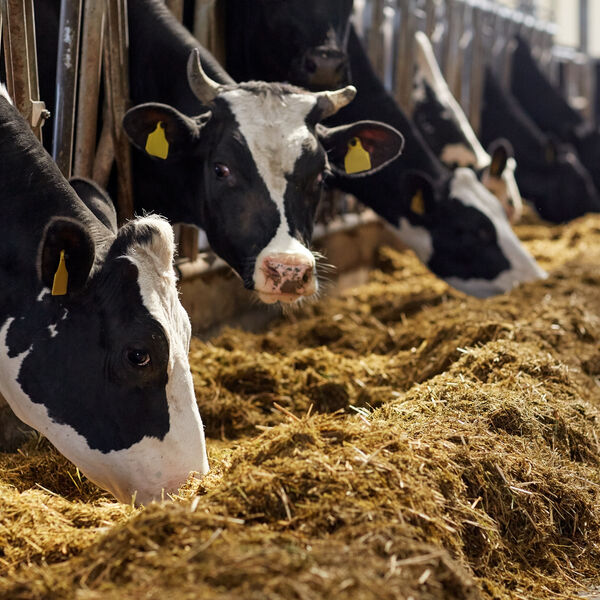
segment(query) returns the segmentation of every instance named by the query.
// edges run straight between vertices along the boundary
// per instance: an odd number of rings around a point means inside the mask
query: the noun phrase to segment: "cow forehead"
[[[298,157],[305,151],[316,150],[318,144],[315,137],[308,128],[306,122],[307,117],[315,108],[317,100],[313,94],[280,93],[263,90],[256,92],[240,89],[224,92],[220,97],[226,101],[235,118],[261,174],[264,179],[268,171],[273,175],[284,175],[292,172]]]

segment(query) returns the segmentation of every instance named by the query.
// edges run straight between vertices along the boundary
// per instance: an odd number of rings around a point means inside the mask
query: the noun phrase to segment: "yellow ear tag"
[[[146,142],[145,149],[148,154],[158,157],[162,159],[166,159],[169,151],[169,144],[165,136],[164,127],[163,123],[159,121],[154,131],[149,134]]]
[[[410,208],[412,212],[421,215],[425,214],[425,205],[422,190],[419,189],[412,198]]]
[[[346,173],[351,174],[366,171],[371,169],[371,159],[369,154],[363,147],[361,141],[358,137],[353,137],[348,143],[348,151],[344,160],[344,164]]]
[[[64,250],[61,250],[59,264],[56,272],[54,276],[53,285],[51,294],[54,296],[59,295],[66,295],[67,291],[68,279],[68,272],[66,268],[65,260],[64,255]]]

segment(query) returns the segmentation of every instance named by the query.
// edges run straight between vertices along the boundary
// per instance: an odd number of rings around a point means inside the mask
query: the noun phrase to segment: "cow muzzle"
[[[314,257],[300,254],[277,253],[265,256],[257,266],[255,274],[255,288],[261,301],[270,304],[277,302],[290,303],[295,301],[302,297],[311,296],[316,293],[318,285],[316,275]]]

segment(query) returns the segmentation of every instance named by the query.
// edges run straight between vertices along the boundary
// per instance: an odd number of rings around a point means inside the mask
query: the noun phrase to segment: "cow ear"
[[[180,159],[191,154],[199,137],[203,125],[207,119],[205,114],[202,122],[198,122],[167,105],[155,103],[148,103],[139,105],[128,110],[123,119],[123,127],[133,145],[150,156],[167,161]]]
[[[414,171],[410,171],[403,176],[402,186],[404,198],[406,199],[409,213],[414,217],[426,218],[432,210],[435,199],[435,195],[433,183],[429,177],[423,173]]]
[[[61,216],[52,220],[45,229],[40,246],[39,259],[39,273],[42,284],[52,290],[52,295],[61,296],[70,296],[82,290],[86,285],[95,257],[95,245],[89,233],[79,221]]]
[[[348,177],[359,177],[371,174],[383,168],[401,154],[404,144],[404,138],[396,129],[383,123],[372,121],[361,121],[333,128],[328,128],[319,124],[316,128],[317,134],[327,153],[330,165],[335,174]]]
[[[489,149],[489,153],[491,157],[491,162],[489,168],[489,173],[491,177],[500,178],[505,170],[509,158],[513,157],[513,152],[512,147],[508,141],[503,139],[499,139],[492,143]]]

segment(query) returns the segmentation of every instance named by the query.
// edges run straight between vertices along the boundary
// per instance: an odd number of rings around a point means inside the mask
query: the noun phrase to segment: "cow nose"
[[[261,266],[262,274],[262,285],[256,287],[259,294],[264,301],[273,301],[280,300],[286,302],[290,302],[300,297],[314,294],[316,290],[316,280],[314,272],[314,261],[310,261],[306,256],[290,254],[273,254],[265,257]]]
[[[330,47],[323,46],[311,48],[305,53],[302,65],[304,71],[308,86],[314,89],[318,88],[329,89],[335,89],[346,83],[347,73],[346,69],[347,63],[347,58],[344,52]]]

